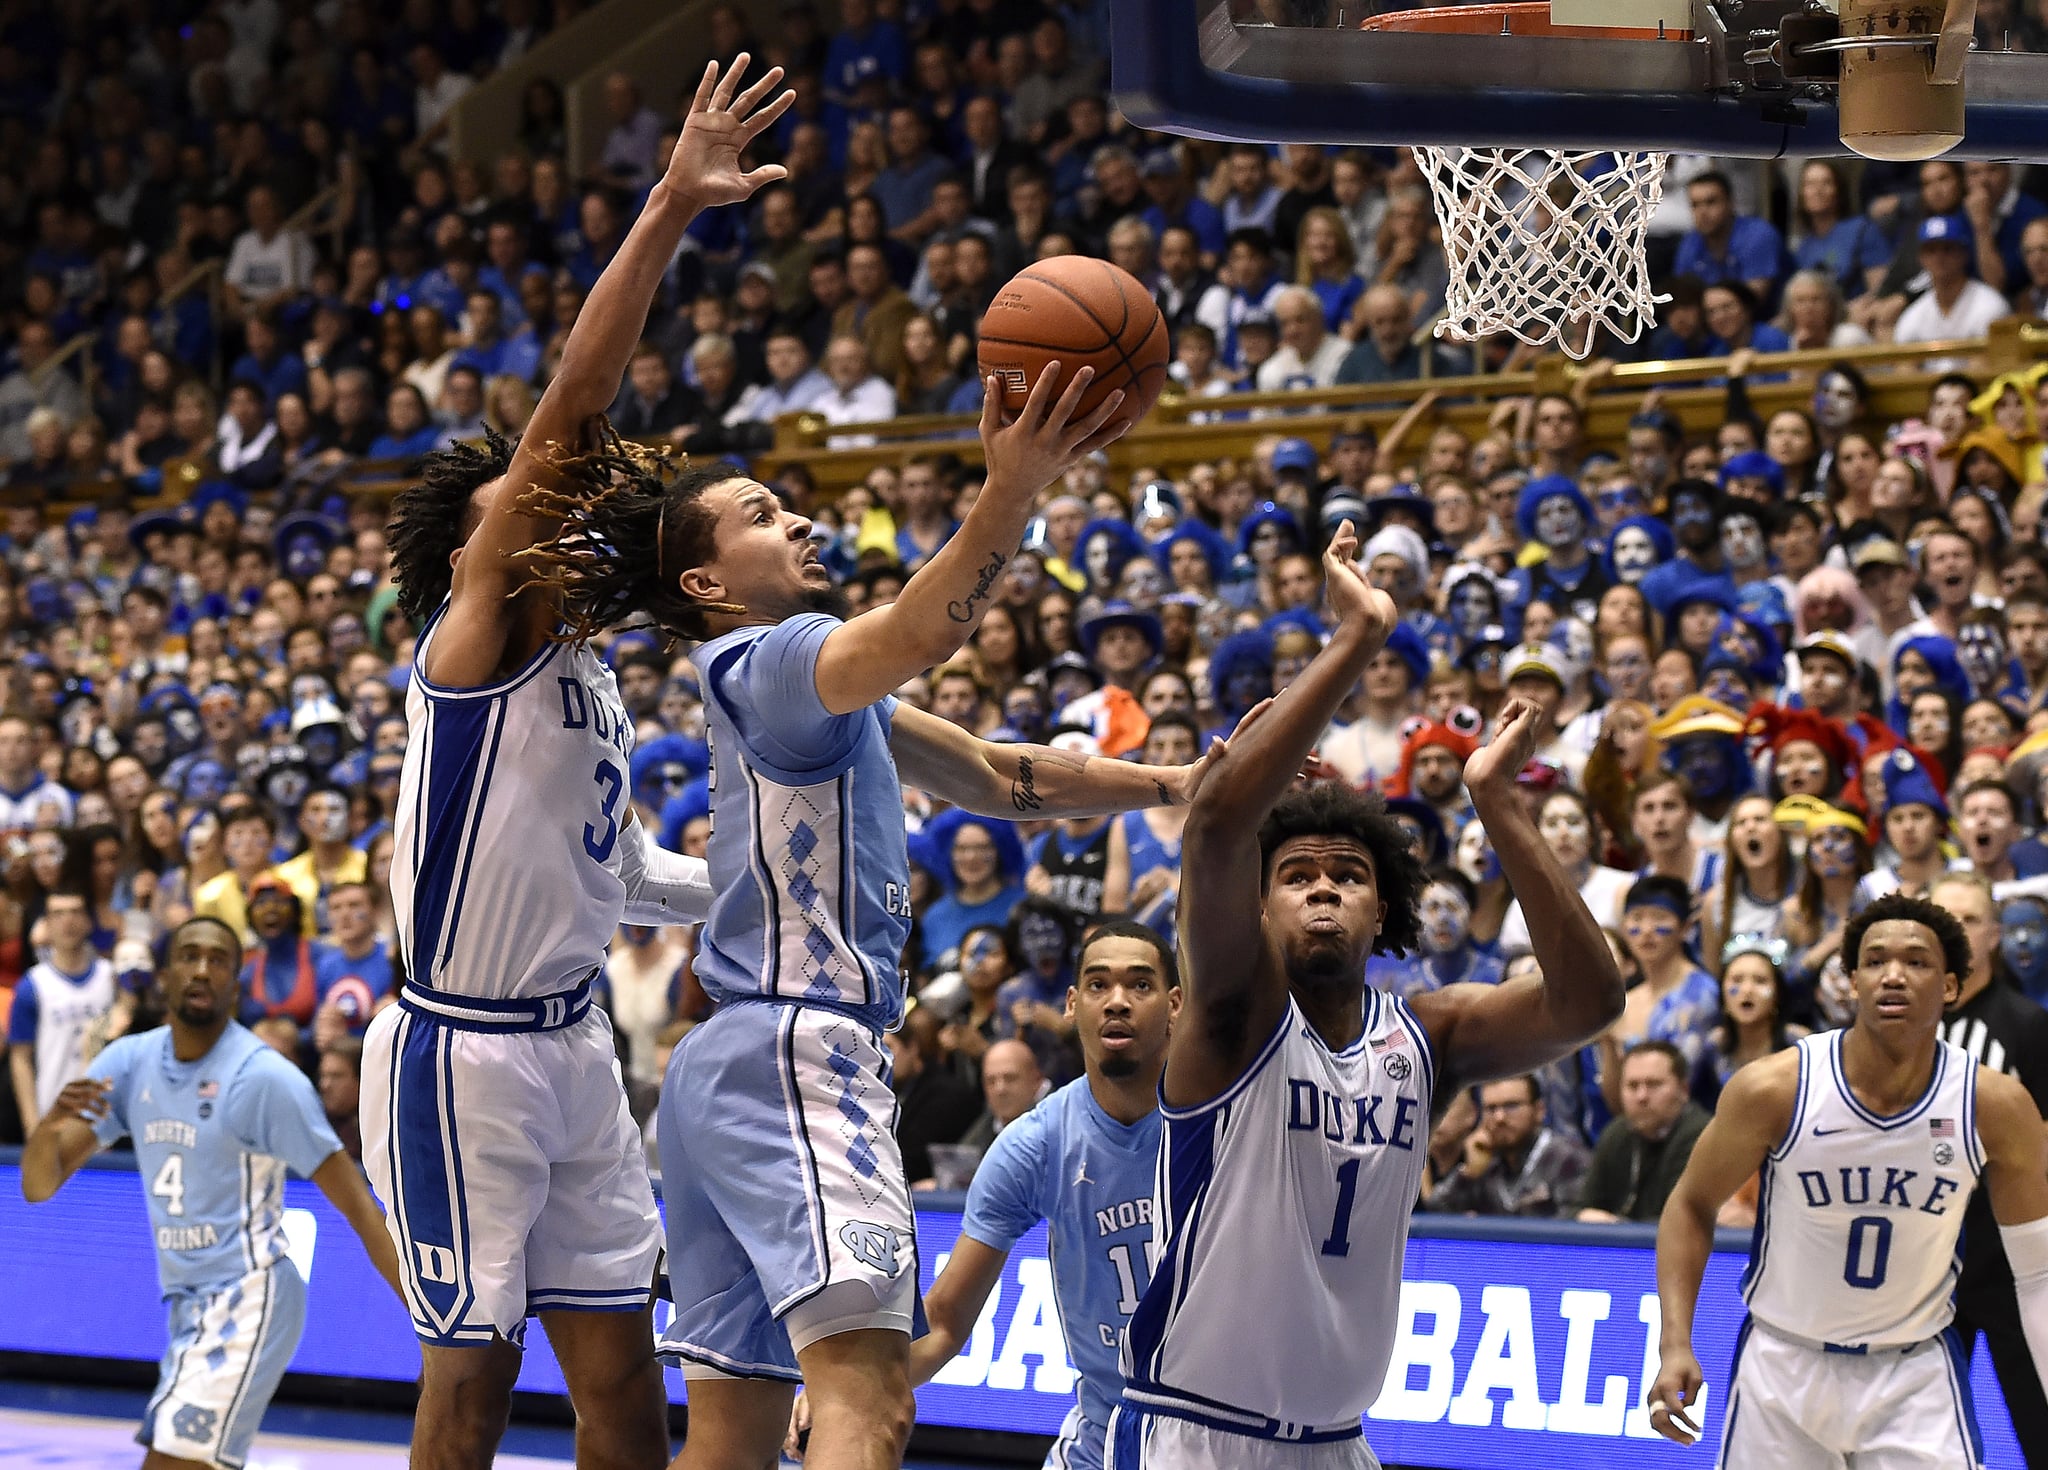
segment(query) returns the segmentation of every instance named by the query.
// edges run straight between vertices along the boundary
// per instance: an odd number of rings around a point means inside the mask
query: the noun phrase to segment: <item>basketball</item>
[[[1169,333],[1156,303],[1137,279],[1107,260],[1068,254],[1033,263],[1001,288],[982,319],[978,357],[982,377],[995,376],[1001,381],[1005,408],[1020,409],[1046,362],[1059,361],[1062,385],[1080,366],[1092,366],[1097,374],[1081,401],[1079,417],[1092,413],[1109,393],[1122,389],[1126,396],[1118,414],[1134,422],[1148,413],[1168,381]]]

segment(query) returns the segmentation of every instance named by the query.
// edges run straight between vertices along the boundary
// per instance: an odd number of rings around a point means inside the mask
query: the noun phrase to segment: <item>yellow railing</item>
[[[1707,434],[1722,421],[1726,358],[1630,364],[1595,370],[1560,358],[1541,360],[1528,372],[1201,399],[1163,398],[1150,415],[1110,450],[1113,469],[1128,472],[1145,465],[1175,477],[1196,463],[1248,457],[1260,440],[1278,434],[1300,435],[1323,447],[1335,431],[1369,426],[1383,433],[1429,393],[1427,426],[1447,423],[1478,439],[1501,406],[1540,391],[1573,392],[1584,404],[1586,441],[1620,450],[1628,422],[1651,389],[1692,433]],[[1961,359],[1980,380],[2048,355],[2048,324],[2014,318],[1997,324],[1986,338],[1969,341],[1782,353],[1756,357],[1747,385],[1751,404],[1761,414],[1809,403],[1815,374],[1831,363],[1850,362],[1867,376],[1875,417],[1896,421],[1924,411],[1929,385],[1947,365]],[[828,425],[816,414],[794,414],[777,421],[776,447],[755,459],[756,472],[767,475],[790,463],[807,467],[828,499],[880,465],[897,465],[909,453],[938,446],[977,462],[982,454],[973,416],[916,416],[863,425]],[[353,464],[339,488],[348,493],[392,494],[405,483],[405,461],[362,461]],[[874,444],[851,448],[828,447],[839,436],[873,437]],[[1406,442],[1410,452],[1423,448],[1420,433]],[[1230,419],[1196,420],[1225,412]]]
[[[1502,401],[1540,392],[1572,392],[1584,398],[1587,442],[1619,446],[1643,396],[1653,388],[1691,433],[1705,433],[1720,423],[1727,358],[1689,359],[1620,365],[1596,369],[1553,356],[1522,372],[1207,398],[1163,397],[1150,414],[1109,451],[1114,471],[1150,467],[1175,476],[1195,463],[1246,456],[1259,440],[1273,434],[1299,435],[1323,445],[1337,431],[1367,427],[1383,434],[1426,393],[1434,395],[1425,422],[1451,425],[1475,439],[1489,432],[1489,420]],[[1868,377],[1877,415],[1897,420],[1922,412],[1933,373],[1925,364],[1963,359],[1985,377],[2048,355],[2048,325],[2013,318],[1996,324],[1987,338],[1963,342],[1871,346],[1757,356],[1747,383],[1751,403],[1761,414],[1807,403],[1817,371],[1834,362],[1852,363]],[[911,449],[941,443],[968,461],[979,461],[981,451],[972,416],[919,416],[872,424],[829,425],[816,413],[788,415],[778,421],[775,449],[759,457],[764,468],[801,463],[829,495],[859,481],[878,465],[898,463]],[[854,437],[875,442],[858,448],[831,448]]]

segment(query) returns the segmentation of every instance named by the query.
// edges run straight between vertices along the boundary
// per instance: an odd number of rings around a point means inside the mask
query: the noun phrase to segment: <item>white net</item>
[[[1646,223],[1661,199],[1664,154],[1620,151],[1554,152],[1544,150],[1417,147],[1414,151],[1431,187],[1449,268],[1446,313],[1436,332],[1462,342],[1506,332],[1538,348],[1551,344],[1580,359],[1592,349],[1596,325],[1631,343],[1652,325],[1655,302],[1645,260]]]

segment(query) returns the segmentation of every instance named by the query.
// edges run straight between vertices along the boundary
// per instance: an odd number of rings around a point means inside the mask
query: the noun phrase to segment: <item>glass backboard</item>
[[[1851,63],[1928,68],[1944,18],[1938,0],[1892,2],[1879,22],[1912,31],[1863,44],[1835,9],[1869,0],[1557,0],[1556,5],[1466,7],[1473,15],[1411,26],[1385,0],[1118,0],[1112,5],[1113,87],[1122,112],[1141,127],[1206,138],[1378,145],[1522,146],[1564,149],[1623,147],[1744,157],[1837,153],[1843,147],[1837,105],[1841,79]],[[2039,155],[2048,144],[2048,56],[1997,49],[1996,44],[1967,53],[1957,44],[1946,54],[1959,66],[1966,111],[1956,158],[2017,158]],[[1550,12],[1540,26],[1519,18],[1533,9]]]

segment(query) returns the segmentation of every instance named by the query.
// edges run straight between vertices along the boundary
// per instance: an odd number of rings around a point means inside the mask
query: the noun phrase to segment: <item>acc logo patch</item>
[[[1938,1166],[1946,1167],[1953,1162],[1954,1154],[1954,1147],[1946,1141],[1934,1143],[1932,1151],[1933,1162]]]
[[[838,1232],[841,1241],[861,1264],[892,1278],[901,1270],[898,1258],[900,1245],[905,1236],[895,1228],[864,1221],[848,1221]]]
[[[1383,1068],[1390,1079],[1398,1083],[1406,1081],[1412,1073],[1412,1064],[1408,1056],[1398,1053],[1390,1053],[1382,1058]]]

